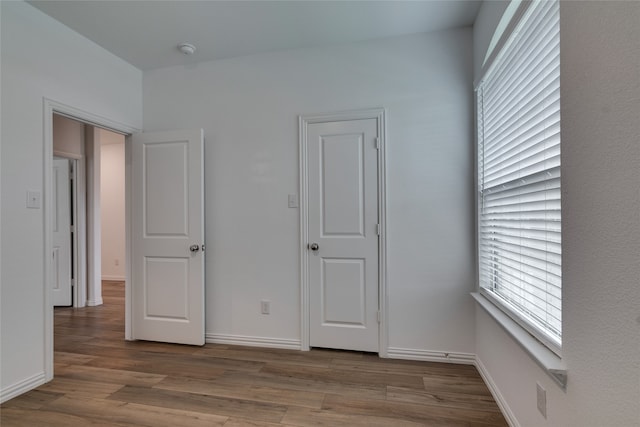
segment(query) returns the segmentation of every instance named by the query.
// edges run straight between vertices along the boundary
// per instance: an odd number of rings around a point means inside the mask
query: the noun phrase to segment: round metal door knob
[[[192,252],[198,252],[200,249],[199,245],[194,244],[189,247],[189,250]]]
[[[309,246],[309,248],[310,250],[315,251],[319,250],[319,245],[316,243],[311,243]]]

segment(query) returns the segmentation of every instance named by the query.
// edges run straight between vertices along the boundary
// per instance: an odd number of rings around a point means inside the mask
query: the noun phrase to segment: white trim
[[[223,344],[247,346],[257,347],[290,349],[297,350],[301,350],[301,340],[291,339],[273,338],[223,334],[205,333],[205,343]]]
[[[111,281],[124,281],[126,280],[126,276],[116,276],[106,275],[102,275],[102,280]]]
[[[84,156],[77,159],[72,159],[73,167],[73,177],[72,186],[73,190],[72,199],[74,214],[73,251],[74,269],[73,307],[80,308],[85,306],[86,274],[86,228],[85,224],[86,220],[85,197]]]
[[[86,201],[86,162],[84,156],[76,161],[75,178],[75,186],[76,192],[75,197],[76,207],[75,205],[76,219],[75,227],[76,251],[77,260],[76,263],[76,284],[74,292],[74,307],[79,308],[85,307],[87,296],[87,255],[86,222],[87,218]]]
[[[69,159],[78,160],[83,159],[84,156],[80,154],[53,149],[53,155],[56,156],[65,158]]]
[[[307,121],[301,116],[299,116],[299,213],[299,230],[300,240],[299,244],[300,262],[300,310],[301,316],[300,320],[301,328],[301,349],[305,351],[310,350],[309,337],[309,290],[308,277],[309,263],[306,245],[308,241],[308,172],[307,174],[308,166],[307,157],[308,153],[307,132]]]
[[[483,380],[489,389],[500,410],[510,427],[521,427],[514,414],[511,410],[506,400],[503,396],[486,368],[480,359],[476,355],[475,360],[475,365]]]
[[[131,264],[132,248],[132,209],[132,170],[131,166],[132,152],[132,138],[130,134],[125,137],[125,232],[125,273],[126,277],[125,282],[125,340],[133,341],[133,332],[132,293],[131,284],[132,270]]]
[[[123,134],[128,134],[140,131],[134,127],[73,107],[44,97],[43,102],[43,181],[42,193],[43,209],[42,215],[43,227],[43,245],[44,273],[43,282],[44,342],[43,367],[44,382],[53,380],[54,367],[53,332],[53,318],[52,289],[50,285],[50,280],[52,269],[50,254],[52,246],[52,227],[51,216],[52,202],[50,198],[50,188],[52,180],[53,146],[53,117],[54,113]],[[131,282],[128,276],[125,287]]]
[[[448,352],[442,351],[434,351],[426,350],[390,347],[387,350],[387,358],[421,361],[436,362],[460,364],[474,364],[476,357],[474,354],[470,353]]]
[[[380,319],[378,344],[380,357],[387,357],[388,327],[386,319],[387,307],[387,250],[386,233],[387,213],[386,184],[386,110],[382,108],[376,108],[316,115],[299,116],[299,181],[300,203],[299,214],[300,234],[299,251],[300,255],[301,309],[301,349],[306,351],[310,349],[309,337],[310,333],[309,324],[310,303],[309,298],[309,273],[307,244],[308,240],[308,170],[307,157],[308,151],[307,130],[308,124],[317,123],[366,119],[376,119],[379,145],[378,153],[378,214],[380,230],[378,255],[379,261],[378,287],[379,297],[378,308]]]
[[[0,403],[3,403],[17,396],[27,392],[47,382],[44,371],[34,375],[1,390],[0,391]]]
[[[94,125],[85,126],[85,138],[84,136],[86,163],[86,224],[87,258],[86,268],[87,272],[87,301],[88,306],[99,305],[97,301],[101,301],[102,290],[101,281],[102,246],[101,241],[101,211],[100,207],[101,201],[101,155],[100,132]]]
[[[482,295],[478,293],[472,293],[472,295],[478,305],[496,321],[524,350],[563,390],[566,389],[567,375],[567,369],[562,359],[550,349],[490,301]]]
[[[78,121],[124,135],[140,132],[141,130],[130,125],[88,112],[44,97],[45,105],[49,105],[54,112],[59,115]]]
[[[91,299],[86,301],[86,305],[90,307],[102,305],[103,304],[103,300],[102,297],[97,297],[99,298]]]

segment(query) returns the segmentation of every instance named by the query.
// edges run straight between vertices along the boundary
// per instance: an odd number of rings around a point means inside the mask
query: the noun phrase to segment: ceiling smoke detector
[[[194,45],[187,43],[182,43],[177,46],[180,51],[181,52],[186,55],[190,55],[194,53],[196,49]]]

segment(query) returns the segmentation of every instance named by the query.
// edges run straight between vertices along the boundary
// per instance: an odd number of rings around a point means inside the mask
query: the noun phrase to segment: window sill
[[[479,293],[475,292],[471,294],[479,306],[483,308],[527,353],[563,390],[566,389],[567,374],[567,370],[561,358],[541,343],[491,302]]]

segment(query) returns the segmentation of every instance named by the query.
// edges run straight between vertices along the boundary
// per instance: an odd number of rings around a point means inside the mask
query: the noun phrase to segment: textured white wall
[[[101,216],[102,280],[125,280],[125,275],[125,187],[125,161],[124,136],[109,131],[101,130]]]
[[[473,286],[472,120],[472,68],[470,28],[459,30],[318,49],[294,50],[150,71],[144,74],[144,129],[205,128],[207,333],[295,340],[300,338],[299,230],[298,209],[287,209],[287,193],[298,193],[298,115],[322,113],[381,106],[388,108],[388,235],[389,347],[408,349],[474,353],[474,307],[469,294]],[[271,316],[260,315],[260,299],[272,300]]]
[[[478,355],[518,423],[523,426],[634,426],[640,425],[640,235],[640,56],[640,2],[575,2],[561,2],[561,73],[563,238],[563,358],[568,368],[567,392],[561,391],[489,316],[477,308],[476,346]],[[547,388],[548,416],[546,420],[536,411],[536,380]],[[476,60],[485,53],[475,50]]]
[[[44,296],[43,209],[25,209],[26,190],[43,191],[43,98],[46,97],[134,127],[141,127],[142,104],[141,95],[141,72],[49,17],[23,2],[2,2],[0,4],[1,12],[1,59],[2,115],[1,119],[2,153],[1,175],[2,213],[1,307],[0,324],[2,339],[0,377],[0,387],[3,393],[41,375],[44,369]]]

